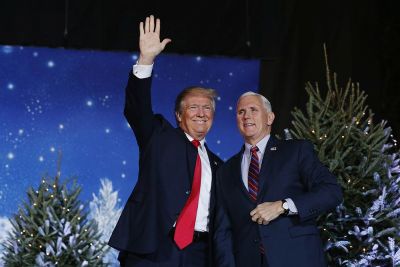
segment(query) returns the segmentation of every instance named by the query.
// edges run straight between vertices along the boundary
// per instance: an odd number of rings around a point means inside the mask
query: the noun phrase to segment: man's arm
[[[336,177],[330,172],[328,168],[321,163],[314,151],[312,143],[308,141],[302,143],[302,147],[300,153],[300,170],[303,180],[307,187],[308,192],[298,196],[294,196],[292,199],[296,206],[300,220],[303,221],[313,218],[315,218],[325,212],[333,209],[343,201],[343,195],[341,187],[338,183]]]
[[[321,163],[313,149],[312,143],[307,141],[301,143],[301,148],[299,152],[299,168],[302,179],[307,188],[307,192],[301,195],[295,196],[289,199],[289,206],[292,205],[291,210],[294,208],[297,213],[288,215],[298,215],[302,221],[314,218],[327,211],[339,205],[342,200],[342,191],[335,176]],[[273,202],[265,202],[257,206],[250,214],[254,222],[265,225],[279,216],[284,213],[281,200]]]
[[[135,134],[140,150],[144,147],[150,137],[153,130],[153,114],[151,102],[151,76],[151,69],[155,59],[163,50],[170,39],[165,39],[160,43],[160,20],[151,16],[146,18],[145,22],[140,22],[139,27],[140,36],[139,37],[139,43],[140,55],[137,63],[134,68],[134,71],[130,73],[128,83],[126,87],[126,95],[124,113]],[[143,74],[143,70],[148,73]]]

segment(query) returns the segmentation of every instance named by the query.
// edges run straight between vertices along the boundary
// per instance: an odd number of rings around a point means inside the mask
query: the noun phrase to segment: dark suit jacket
[[[109,245],[121,251],[144,254],[156,253],[158,249],[166,240],[171,229],[186,201],[190,193],[192,181],[197,154],[197,150],[187,138],[182,130],[174,127],[160,115],[153,115],[151,103],[151,78],[139,79],[130,73],[126,91],[126,98],[124,114],[133,130],[139,147],[139,175],[135,186],[126,204],[109,241]],[[217,167],[223,162],[207,148],[214,181]],[[212,189],[210,205],[210,222],[214,217],[215,185],[212,185]],[[213,230],[211,224],[209,232]]]
[[[216,231],[214,236],[216,253],[215,258],[218,266],[259,266],[260,262],[259,243],[262,242],[267,260],[270,267],[307,267],[326,266],[325,259],[318,230],[315,221],[316,217],[322,213],[335,208],[342,200],[342,191],[335,178],[317,157],[310,142],[303,140],[296,140],[280,141],[271,136],[266,148],[260,172],[260,181],[257,205],[250,198],[248,192],[243,183],[241,175],[241,162],[244,149],[230,159],[217,172],[217,206]],[[298,210],[298,215],[290,216],[281,216],[266,225],[259,225],[251,221],[250,212],[260,203],[280,200],[291,197]]]

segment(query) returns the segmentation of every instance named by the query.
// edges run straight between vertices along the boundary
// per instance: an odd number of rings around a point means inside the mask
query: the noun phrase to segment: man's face
[[[253,145],[257,144],[260,140],[270,133],[272,124],[274,119],[274,112],[268,112],[264,106],[260,97],[258,96],[250,95],[248,96],[241,97],[237,105],[237,123],[239,130],[241,134],[244,138],[246,142]]]
[[[213,120],[214,112],[211,99],[205,96],[199,95],[187,95],[183,100],[181,108],[181,113],[176,113],[176,116],[179,123],[180,128],[195,139],[199,140],[203,139],[211,127]]]

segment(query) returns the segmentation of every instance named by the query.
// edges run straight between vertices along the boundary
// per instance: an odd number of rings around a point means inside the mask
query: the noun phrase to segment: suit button
[[[259,243],[259,238],[258,240],[257,238],[252,241],[255,243]]]
[[[185,192],[187,196],[188,195],[190,194],[190,190],[188,190]]]

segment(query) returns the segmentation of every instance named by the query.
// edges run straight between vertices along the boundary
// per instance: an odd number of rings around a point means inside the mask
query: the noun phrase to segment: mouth
[[[202,125],[206,123],[208,121],[204,120],[194,120],[193,122],[197,124]]]
[[[243,124],[244,128],[252,127],[255,126],[255,123],[245,123]]]

